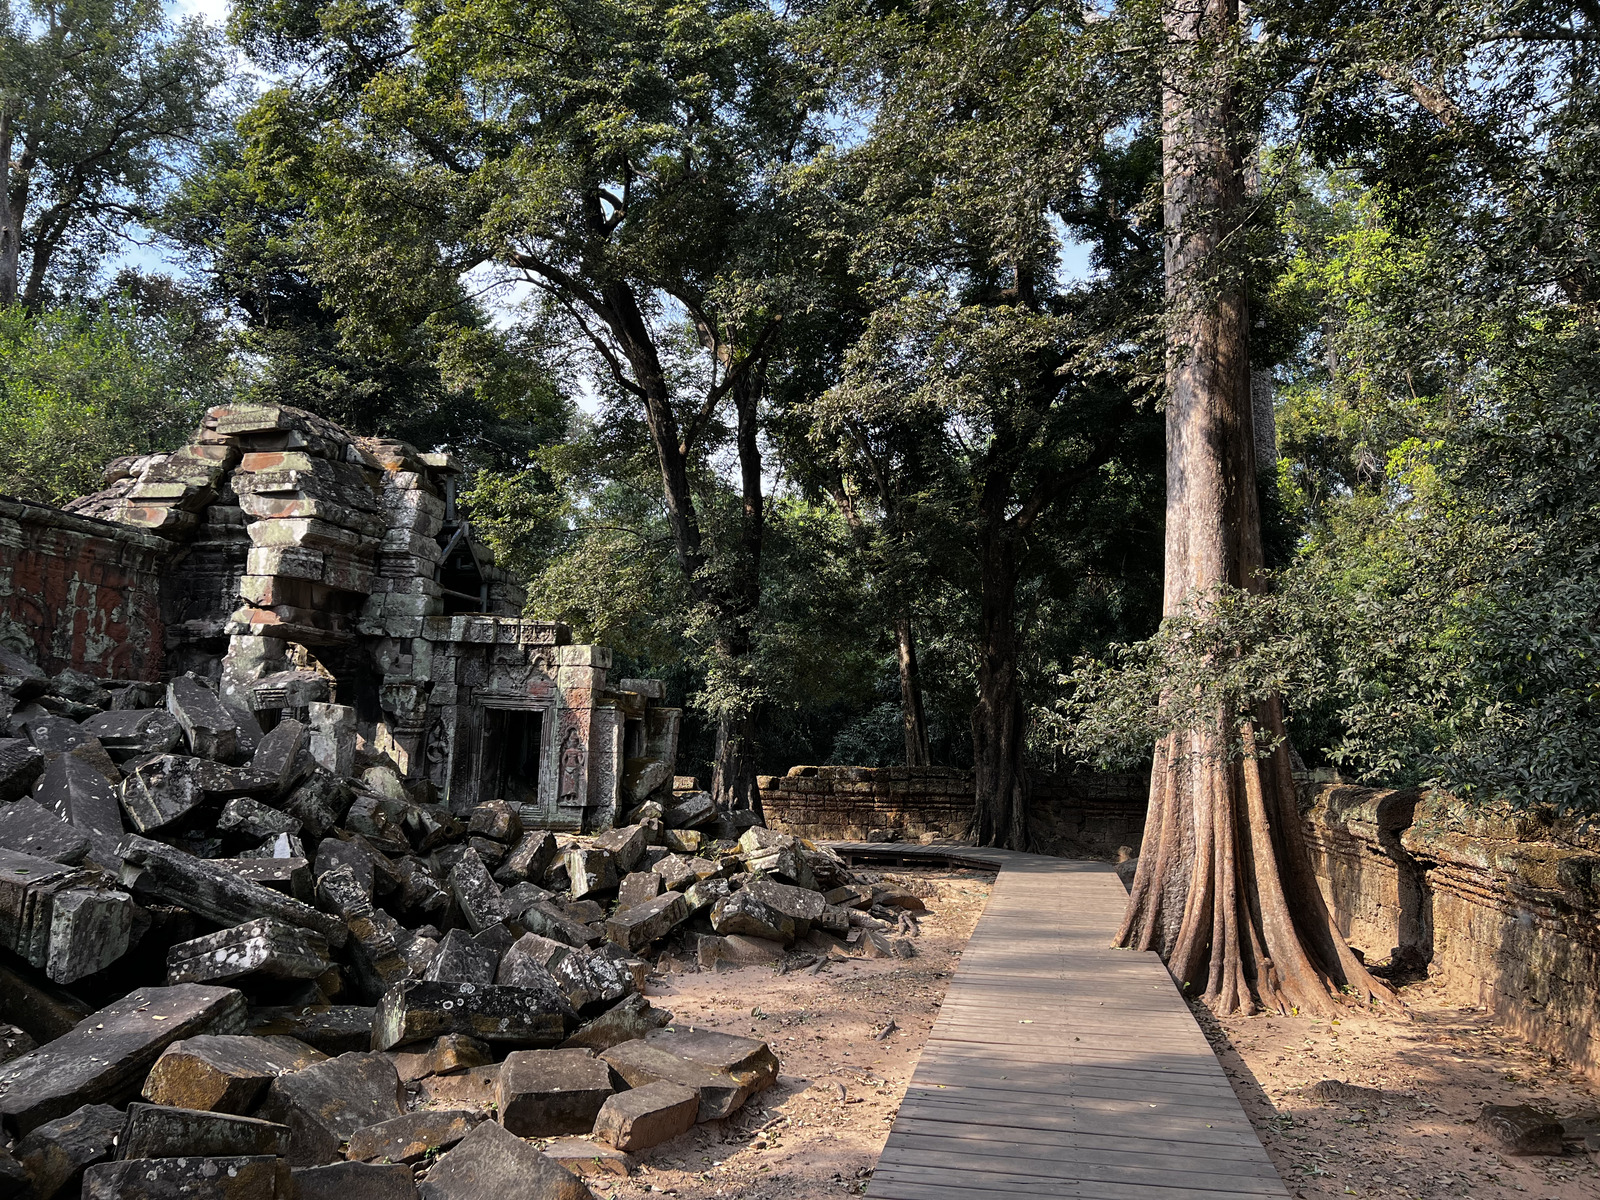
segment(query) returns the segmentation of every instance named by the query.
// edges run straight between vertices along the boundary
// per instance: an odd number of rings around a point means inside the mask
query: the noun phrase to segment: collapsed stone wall
[[[918,840],[927,834],[940,839],[962,837],[973,813],[973,772],[954,768],[870,768],[843,766],[795,766],[785,775],[758,777],[764,812],[770,825],[801,836],[823,840]],[[1064,856],[1085,855],[1112,857],[1123,847],[1138,848],[1148,791],[1148,777],[1136,774],[1056,774],[1037,772],[1031,775],[1033,831],[1041,852]]]
[[[135,529],[37,504],[0,497],[0,643],[54,672],[71,669],[102,679],[153,680],[162,672],[165,628],[160,606],[161,582],[171,555],[171,544]]]
[[[1301,804],[1318,874],[1341,931],[1373,961],[1393,957],[1404,967],[1423,969],[1460,1003],[1480,1005],[1533,1043],[1600,1078],[1600,834],[1543,815],[1470,810],[1446,794],[1386,791],[1338,785],[1306,785]]]

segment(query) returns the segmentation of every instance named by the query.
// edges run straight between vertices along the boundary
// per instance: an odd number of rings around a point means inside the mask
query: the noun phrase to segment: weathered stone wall
[[[48,673],[71,668],[105,679],[155,680],[162,672],[165,632],[160,609],[161,582],[173,546],[140,530],[0,496],[0,642],[30,653]]]
[[[1305,787],[1301,798],[1316,867],[1339,926],[1371,962],[1395,955],[1414,966],[1421,966],[1460,1003],[1482,1005],[1529,1040],[1600,1078],[1600,837],[1533,815],[1470,813],[1449,796],[1325,785]]]
[[[962,836],[973,809],[973,773],[951,768],[869,768],[842,766],[796,766],[783,776],[760,776],[758,783],[769,826],[814,839],[857,840],[890,835],[914,842],[926,833],[949,839]],[[1137,848],[1142,831],[1148,784],[1146,775],[1057,775],[1041,773],[1032,776],[1035,836],[1042,853],[1112,857],[1122,846]]]

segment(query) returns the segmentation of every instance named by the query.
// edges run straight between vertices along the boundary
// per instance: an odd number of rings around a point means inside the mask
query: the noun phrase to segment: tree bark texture
[[[1016,620],[1016,592],[1018,581],[1018,534],[1007,524],[987,530],[982,544],[979,656],[977,674],[978,700],[972,715],[975,792],[973,835],[978,844],[1025,851],[1032,847],[1028,816],[1029,792],[1024,760],[1027,726],[1027,712],[1020,680],[1020,648]]]
[[[920,767],[931,765],[931,754],[916,653],[914,634],[909,613],[903,612],[895,619],[907,767]]]
[[[13,204],[11,163],[14,140],[14,103],[8,100],[0,102],[0,306],[9,306],[17,302],[20,244],[20,224]]]
[[[1223,711],[1203,727],[1170,734],[1156,749],[1143,843],[1119,945],[1160,952],[1180,986],[1222,1013],[1265,1009],[1328,1012],[1341,989],[1363,999],[1388,994],[1346,947],[1323,900],[1305,843],[1278,699],[1259,705],[1253,728],[1244,729],[1241,754]],[[1260,590],[1262,558],[1250,381],[1247,300],[1230,242],[1238,242],[1243,179],[1233,74],[1239,35],[1237,0],[1167,0],[1164,21],[1170,59],[1163,85],[1163,164],[1165,256],[1169,318],[1167,368],[1167,479],[1164,615],[1170,618],[1220,586]],[[1266,758],[1248,752],[1258,730],[1278,738],[1276,751]]]

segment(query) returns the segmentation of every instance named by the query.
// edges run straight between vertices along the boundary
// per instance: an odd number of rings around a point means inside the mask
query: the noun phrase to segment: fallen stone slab
[[[35,799],[42,805],[78,829],[118,837],[123,834],[122,813],[113,786],[100,771],[75,755],[62,755],[49,764],[35,788]]]
[[[203,1035],[174,1042],[159,1056],[144,1082],[140,1095],[153,1103],[177,1108],[244,1115],[257,1107],[272,1081],[282,1074],[295,1072],[327,1058],[323,1052],[295,1038],[281,1036]]]
[[[304,858],[294,857],[278,858],[252,857],[252,858],[212,860],[218,867],[229,871],[248,881],[259,884],[308,904],[314,899],[313,878],[309,862]]]
[[[290,1143],[287,1158],[291,1166],[312,1166],[340,1159],[340,1146],[358,1130],[403,1114],[405,1093],[392,1064],[380,1053],[347,1053],[309,1066],[297,1072],[278,1076],[270,1085],[260,1115],[289,1127]]]
[[[419,1189],[422,1200],[491,1200],[514,1197],[518,1200],[592,1200],[592,1193],[580,1179],[495,1122],[483,1122],[434,1164]]]
[[[167,983],[226,982],[257,974],[280,979],[313,979],[325,973],[331,965],[326,941],[318,933],[264,918],[172,946],[167,955]]]
[[[626,909],[655,898],[661,894],[665,887],[661,874],[653,870],[631,872],[624,877],[619,887],[617,905],[619,909]]]
[[[350,1138],[346,1153],[347,1158],[354,1161],[382,1160],[393,1163],[416,1163],[431,1153],[451,1147],[462,1140],[484,1117],[470,1110],[422,1110],[401,1115],[356,1131]]]
[[[13,801],[29,794],[46,767],[46,755],[25,738],[0,738],[0,802]]]
[[[665,810],[665,821],[668,827],[676,829],[689,829],[701,827],[715,819],[717,812],[715,801],[709,792],[699,791],[674,796],[674,802]]]
[[[74,1195],[81,1186],[81,1175],[87,1167],[113,1158],[124,1121],[123,1114],[113,1105],[88,1104],[67,1115],[39,1125],[19,1141],[14,1149],[15,1156],[27,1175],[34,1200],[48,1200],[59,1193]]]
[[[122,956],[130,943],[134,907],[128,896],[105,886],[101,874],[0,848],[0,942],[56,983],[68,983],[103,969]]]
[[[447,1034],[436,1039],[422,1050],[391,1052],[391,1058],[402,1081],[409,1083],[429,1076],[450,1074],[491,1063],[493,1056],[487,1044],[474,1038],[457,1034]]]
[[[822,894],[764,877],[758,877],[745,883],[742,890],[768,906],[798,922],[821,922],[829,905]]]
[[[553,1047],[566,1036],[565,1016],[552,1005],[551,998],[533,990],[500,985],[485,986],[427,981],[407,981],[390,989],[378,1005],[372,1024],[372,1049],[386,1050],[451,1033],[465,1034],[491,1044],[536,1048]]]
[[[561,1138],[550,1142],[542,1149],[545,1156],[576,1175],[627,1178],[632,1172],[635,1162],[630,1155],[605,1144],[583,1138]]]
[[[86,719],[80,727],[85,734],[98,740],[115,762],[125,762],[135,758],[169,753],[177,747],[183,737],[182,727],[176,719],[164,709],[124,709],[97,714]]]
[[[305,1043],[328,1055],[369,1050],[375,1009],[367,1006],[339,1005],[318,1005],[301,1007],[270,1006],[252,1009],[250,1015],[250,1033],[257,1036],[286,1036]]]
[[[502,843],[518,842],[524,833],[520,814],[516,807],[504,800],[493,800],[476,806],[469,815],[468,828],[469,833],[489,838]]]
[[[123,880],[139,894],[150,896],[164,903],[176,905],[217,924],[232,927],[263,917],[317,932],[334,948],[342,947],[350,935],[343,921],[207,861],[136,835],[129,835],[118,847],[124,862]]]
[[[609,1066],[586,1048],[519,1051],[509,1054],[501,1065],[498,1080],[497,1103],[501,1125],[519,1137],[541,1137],[588,1132],[594,1125],[596,1116],[613,1089]]]
[[[296,1200],[415,1200],[417,1194],[412,1169],[404,1164],[375,1164],[360,1162],[340,1162],[315,1167],[291,1169]]]
[[[190,1157],[121,1160],[92,1167],[85,1172],[82,1200],[287,1200],[293,1194],[289,1169],[272,1156],[212,1158]]]
[[[713,907],[716,902],[731,894],[732,889],[728,880],[721,878],[710,878],[693,883],[683,891],[685,902],[692,915]]]
[[[722,1120],[736,1111],[756,1089],[753,1081],[742,1081],[727,1073],[653,1045],[644,1040],[621,1043],[601,1053],[601,1057],[633,1089],[659,1081],[665,1081],[693,1089],[699,1096],[699,1121]]]
[[[25,1132],[88,1103],[120,1102],[134,1095],[157,1058],[173,1042],[204,1033],[242,1033],[245,1019],[244,997],[235,989],[186,984],[172,987],[142,987],[88,1017],[66,1035],[0,1067],[0,1117],[10,1126]]]
[[[583,948],[599,944],[603,936],[582,922],[577,921],[552,902],[541,901],[528,906],[524,911],[513,918],[529,932],[574,947]]]
[[[291,789],[314,765],[309,753],[309,731],[304,724],[293,718],[285,718],[264,735],[251,759],[251,770],[276,779],[274,795],[281,795]]]
[[[676,892],[670,892],[629,908],[619,910],[606,923],[606,937],[609,942],[630,953],[639,951],[665,936],[689,917],[690,913],[682,895]]]
[[[246,769],[230,767],[203,758],[168,754],[138,761],[119,787],[118,799],[130,825],[142,835],[164,830],[183,821],[198,810],[234,797],[268,795],[275,785],[272,779]]]
[[[731,1075],[749,1088],[752,1095],[776,1083],[781,1063],[767,1042],[673,1022],[669,1028],[659,1028],[644,1035],[647,1044],[708,1067],[714,1071]]]
[[[306,835],[320,839],[331,834],[343,819],[354,801],[354,793],[342,779],[327,773],[317,773],[294,789],[281,802],[282,810],[301,820]]]
[[[376,846],[387,853],[403,854],[412,848],[405,834],[405,825],[408,813],[412,806],[407,802],[365,792],[356,792],[353,800],[343,818],[344,828],[367,838]]]
[[[429,1107],[470,1110],[489,1117],[494,1115],[498,1083],[499,1063],[491,1063],[447,1075],[428,1076],[417,1082],[421,1101]]]
[[[746,891],[738,891],[720,899],[712,906],[710,919],[713,929],[720,935],[742,935],[763,938],[787,944],[793,940],[797,931],[794,919],[770,907]]]
[[[593,848],[607,852],[612,856],[615,871],[621,873],[633,872],[650,841],[650,831],[642,823],[610,829],[593,840]]]
[[[654,1008],[642,994],[636,993],[626,997],[599,1016],[585,1023],[561,1045],[562,1049],[584,1047],[599,1053],[623,1042],[645,1038],[648,1033],[671,1022],[673,1014],[663,1009]]]
[[[117,1147],[117,1157],[123,1159],[186,1157],[282,1156],[288,1153],[290,1131],[286,1126],[253,1117],[135,1102],[128,1106]]]
[[[646,1084],[611,1096],[599,1111],[593,1129],[594,1137],[622,1151],[646,1150],[687,1132],[696,1122],[702,1100],[695,1089],[663,1080]]]
[[[475,934],[502,921],[507,915],[502,908],[500,889],[476,852],[469,849],[449,872],[449,889],[469,929]]]
[[[1528,1105],[1484,1105],[1478,1122],[1481,1129],[1496,1141],[1502,1152],[1520,1156],[1543,1155],[1557,1155],[1564,1152],[1564,1130],[1559,1117],[1554,1113]]]
[[[225,706],[212,689],[192,672],[171,680],[167,693],[167,709],[178,722],[192,751],[196,756],[226,763],[234,762],[239,757],[241,732],[239,715]]]
[[[548,868],[556,854],[556,843],[553,835],[547,831],[526,831],[495,870],[493,876],[496,882],[507,887],[526,882],[537,882],[543,879]]]
[[[39,970],[24,962],[12,959],[10,963],[0,963],[0,1018],[21,1029],[34,1040],[35,1046],[26,1047],[18,1053],[24,1053],[69,1032],[92,1011],[81,999],[57,985]]]
[[[668,851],[690,855],[697,855],[705,843],[705,837],[699,830],[669,828],[663,831],[662,844]]]
[[[66,865],[80,865],[90,852],[90,838],[87,832],[74,826],[57,813],[28,798],[24,798],[0,806],[0,848]],[[56,762],[70,761],[64,756]]]

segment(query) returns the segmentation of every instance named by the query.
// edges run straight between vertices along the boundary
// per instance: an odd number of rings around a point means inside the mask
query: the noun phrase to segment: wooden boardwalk
[[[1108,949],[1122,916],[1127,895],[1110,864],[960,847],[833,843],[833,848],[856,861],[948,861],[1000,869],[992,895],[964,953],[866,1192],[879,1200],[997,1200],[1021,1196],[1076,1197],[1095,1200],[1215,1200],[1224,1197],[1287,1197],[1287,1192],[1247,1119],[1214,1053],[1156,954]]]

